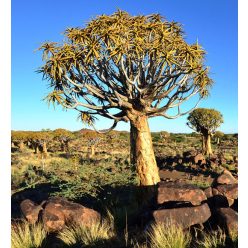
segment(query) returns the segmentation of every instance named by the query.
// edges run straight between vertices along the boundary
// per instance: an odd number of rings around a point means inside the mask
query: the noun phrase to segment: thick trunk
[[[145,186],[156,185],[160,180],[158,169],[155,157],[152,143],[152,139],[148,123],[148,118],[145,116],[138,116],[131,120],[130,141],[131,150],[130,151],[130,160],[132,164],[136,166],[141,186]]]
[[[24,142],[22,141],[20,141],[19,146],[19,148],[21,151],[24,150]]]
[[[211,140],[211,136],[210,134],[206,134],[205,136],[204,134],[204,147],[203,154],[208,156],[214,154],[212,153]]]
[[[90,156],[93,157],[95,156],[95,145],[92,145],[90,151]]]
[[[44,142],[43,145],[43,153],[46,154],[47,154],[47,149],[46,142]]]

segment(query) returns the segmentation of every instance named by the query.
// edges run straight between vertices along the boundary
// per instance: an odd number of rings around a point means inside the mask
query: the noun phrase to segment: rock
[[[184,202],[190,202],[194,205],[200,205],[202,201],[207,200],[206,196],[203,191],[196,186],[177,182],[160,182],[158,188],[157,202],[158,204],[162,204],[166,202],[174,201],[179,202],[183,201]]]
[[[20,205],[21,211],[24,216],[30,224],[35,224],[38,220],[40,211],[43,209],[41,206],[36,204],[32,201],[28,199],[22,201]]]
[[[206,160],[203,154],[199,153],[201,154],[197,154],[194,158],[194,163],[197,164],[201,165],[202,164],[206,164]]]
[[[152,214],[156,223],[166,223],[171,222],[171,224],[180,225],[184,229],[196,224],[200,224],[205,222],[210,218],[211,214],[210,210],[207,203],[203,203],[205,204],[198,206],[194,207],[176,208],[172,209],[168,209],[154,210]]]
[[[217,217],[219,224],[223,226],[228,232],[228,233],[231,237],[233,234],[237,234],[238,230],[238,213],[232,209],[230,208],[219,208],[217,211]]]
[[[221,194],[227,197],[227,198],[236,199],[238,198],[238,184],[229,184],[225,185],[218,185],[216,188],[220,194]]]
[[[209,187],[205,189],[204,188],[204,192],[207,198],[209,198],[213,197],[213,194],[212,189],[213,188]]]
[[[233,177],[232,173],[225,169],[220,176],[216,179],[216,183],[219,184],[237,184],[237,180]]]
[[[88,208],[85,207],[80,204],[71,202],[66,200],[66,199],[59,197],[52,197],[54,198],[50,198],[45,208],[43,215],[43,221],[45,226],[48,231],[58,231],[63,229],[65,225],[69,223],[73,223],[80,224],[85,226],[89,226],[96,222],[100,220],[101,218],[100,214],[96,211],[92,209]]]

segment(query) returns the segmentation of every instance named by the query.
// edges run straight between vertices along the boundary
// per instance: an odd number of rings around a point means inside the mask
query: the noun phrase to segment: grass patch
[[[151,226],[151,230],[149,231],[148,232],[148,236],[150,240],[150,246],[153,248],[185,248],[190,247],[191,237],[190,233],[188,232],[184,232],[182,228],[178,226],[176,226],[168,223],[166,224],[155,224]]]
[[[87,246],[88,247],[112,247],[109,245],[111,245],[110,241],[116,236],[116,234],[114,230],[114,224],[113,217],[109,214],[108,218],[100,222],[100,221],[93,224],[89,227],[84,226],[80,225],[73,225],[69,226],[59,233],[58,238],[62,240],[66,245],[71,246],[79,245],[83,247]]]
[[[16,224],[12,225],[11,230],[11,247],[14,248],[38,248],[43,246],[44,245],[47,234],[41,223],[35,224],[36,225],[31,225],[27,222],[26,221],[20,224]]]

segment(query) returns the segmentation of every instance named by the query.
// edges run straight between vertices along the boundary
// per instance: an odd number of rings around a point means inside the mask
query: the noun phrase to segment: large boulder
[[[176,208],[172,209],[162,209],[153,211],[152,215],[156,223],[169,223],[182,226],[183,230],[193,225],[197,224],[201,224],[205,222],[210,218],[211,214],[209,207],[207,203],[203,203],[205,204],[199,206],[193,207]]]
[[[20,205],[21,211],[24,216],[29,223],[31,224],[35,224],[38,220],[40,211],[43,209],[41,206],[36,204],[32,201],[28,199],[24,200],[23,200]]]
[[[228,232],[230,236],[234,235],[238,233],[238,213],[232,209],[230,208],[221,208],[217,210],[217,219],[220,225],[224,227]]]
[[[178,182],[160,182],[158,186],[158,190],[157,201],[158,204],[163,204],[163,203],[172,201],[175,202],[189,202],[193,204],[191,205],[200,205],[202,201],[206,200],[207,199],[205,193],[200,189],[197,186],[191,185],[186,184]]]
[[[46,228],[49,232],[62,230],[66,224],[73,223],[82,225],[86,226],[90,226],[91,225],[97,221],[99,221],[101,217],[99,213],[96,211],[92,209],[88,208],[85,207],[80,204],[71,202],[63,198],[59,197],[52,197],[54,198],[50,198],[44,210],[43,215],[43,221]]]
[[[219,177],[218,176],[215,183],[218,184],[228,184],[226,185],[233,184],[237,184],[237,180],[235,179],[230,171],[226,170],[225,169]]]
[[[195,156],[194,157],[193,162],[194,160],[194,163],[199,165],[206,164],[206,160],[204,155],[200,153]]]
[[[220,194],[225,196],[225,197],[233,199],[237,199],[238,197],[238,184],[229,184],[225,185],[218,185],[216,188]]]

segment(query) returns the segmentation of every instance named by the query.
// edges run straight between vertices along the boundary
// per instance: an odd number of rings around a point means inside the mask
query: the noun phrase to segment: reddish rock
[[[213,195],[212,189],[213,188],[209,187],[205,189],[204,188],[204,192],[207,198],[211,198]]]
[[[197,154],[194,158],[194,163],[197,164],[201,165],[202,164],[206,164],[206,161],[204,155],[200,153],[201,154]]]
[[[217,211],[217,217],[219,224],[223,226],[228,232],[230,236],[238,232],[238,213],[232,209],[230,208],[219,208]]]
[[[40,212],[43,208],[39,205],[35,204],[35,203],[28,199],[22,201],[20,205],[21,211],[22,213],[29,223],[33,224],[37,222],[38,220],[39,214]]]
[[[63,229],[65,225],[65,224],[72,223],[80,224],[85,226],[89,226],[100,219],[101,217],[99,213],[92,209],[87,208],[83,206],[80,204],[71,202],[66,200],[66,199],[59,197],[54,197],[50,199],[49,200],[45,208],[43,215],[43,221],[45,226],[48,231],[58,231]]]
[[[236,199],[238,198],[238,184],[227,184],[229,185],[225,184],[227,185],[218,185],[216,188],[220,194],[221,194],[227,197],[227,198]]]
[[[227,170],[224,170],[220,176],[216,179],[216,183],[219,184],[236,184],[237,182],[237,180],[233,177],[232,173]]]
[[[193,207],[178,208],[170,209],[164,209],[153,211],[153,216],[156,223],[166,223],[171,222],[171,224],[179,225],[183,228],[185,229],[193,225],[197,224],[201,224],[205,222],[210,218],[211,214],[210,210],[207,203],[203,203],[205,204],[199,206]]]
[[[162,204],[166,202],[174,201],[179,202],[190,202],[194,205],[200,205],[202,201],[207,200],[206,196],[203,191],[196,186],[177,182],[160,182],[158,188],[157,204]]]

